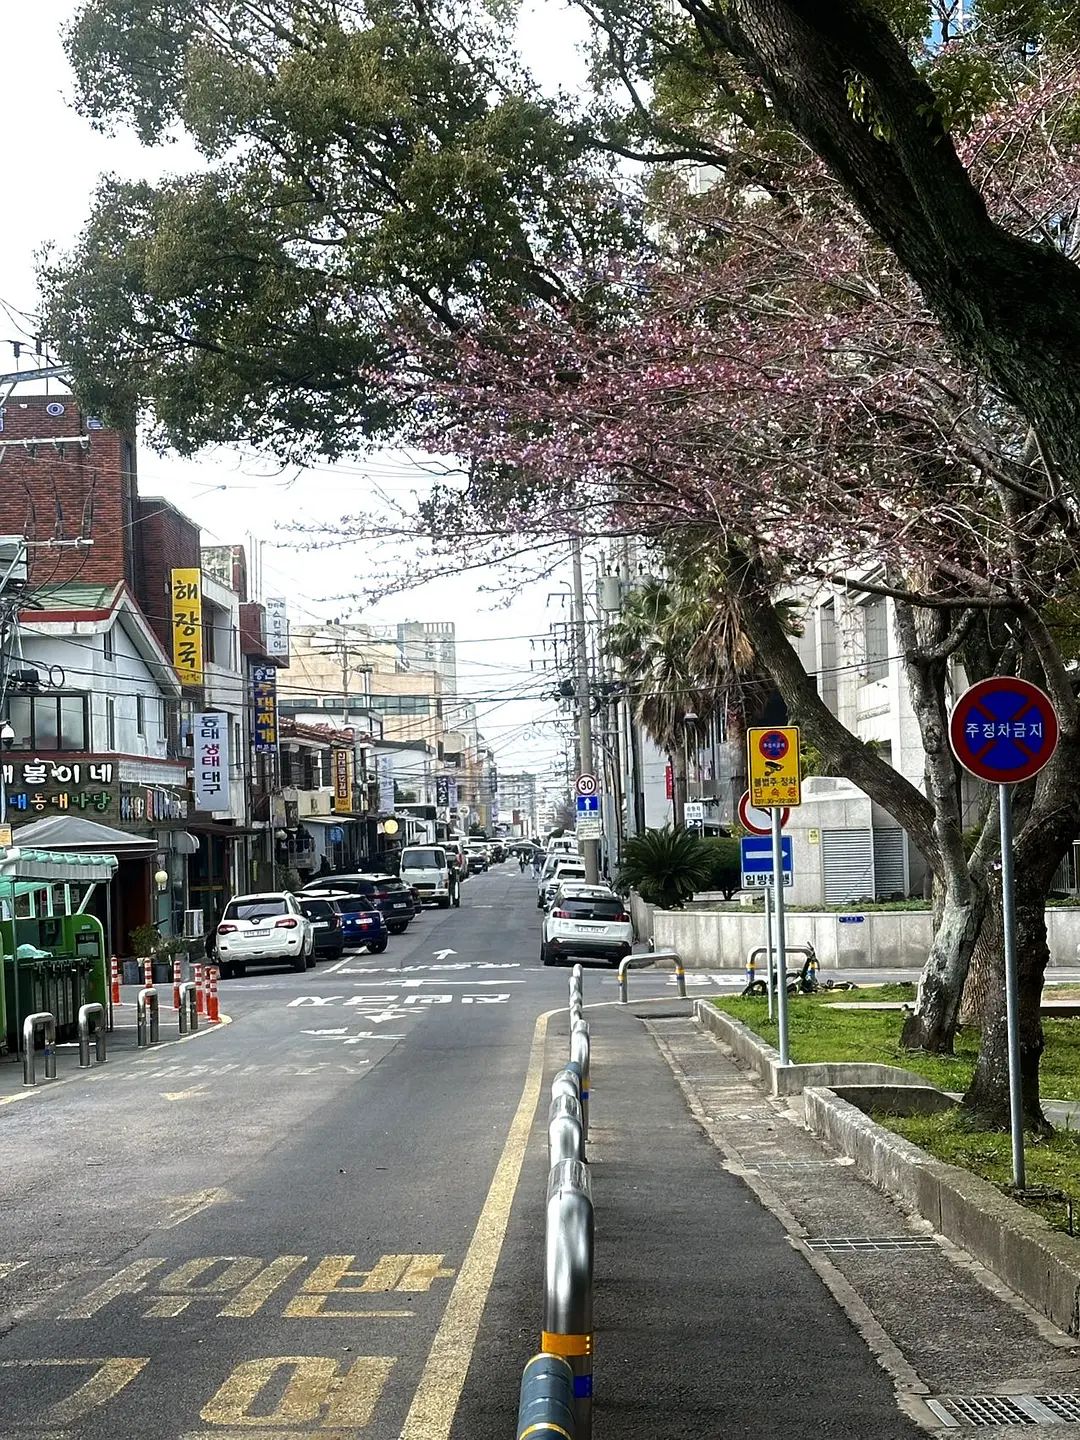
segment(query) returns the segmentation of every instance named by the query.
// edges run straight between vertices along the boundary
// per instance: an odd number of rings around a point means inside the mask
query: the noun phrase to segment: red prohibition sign
[[[990,783],[1017,784],[1034,776],[1048,763],[1057,745],[1059,733],[1058,719],[1050,698],[1040,688],[1023,679],[1000,677],[977,682],[961,695],[950,717],[950,743],[957,760],[971,773]]]

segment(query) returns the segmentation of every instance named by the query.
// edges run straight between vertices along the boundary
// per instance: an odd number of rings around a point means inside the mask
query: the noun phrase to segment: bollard
[[[516,1440],[572,1440],[574,1425],[574,1374],[568,1362],[560,1356],[542,1353],[531,1358],[524,1368],[521,1381]]]
[[[196,988],[197,1013],[201,1015],[205,1013],[204,987],[204,967],[202,963],[195,963],[193,967],[194,981]]]
[[[819,969],[819,963],[815,951],[812,946],[808,945],[806,949],[808,953],[806,966],[807,974],[809,980],[812,988],[817,988]]]
[[[590,1091],[590,1036],[588,1025],[582,1020],[572,1024],[570,1040],[570,1067],[579,1071],[581,1078],[581,1090],[580,1099],[582,1114],[583,1137],[587,1142],[589,1125]]]
[[[145,1048],[159,1042],[159,998],[155,989],[148,987],[139,991],[137,998],[137,1047]]]
[[[574,1097],[561,1094],[551,1100],[548,1117],[548,1151],[549,1169],[564,1160],[585,1161],[584,1136],[581,1105]]]
[[[144,987],[149,989],[153,987],[153,979],[152,970],[153,964],[152,957],[145,957],[143,961],[144,983]]]
[[[110,976],[111,1002],[114,1007],[122,1005],[121,996],[120,964],[118,957],[114,955],[110,961]]]
[[[183,1035],[198,1030],[198,1012],[196,986],[194,981],[182,982],[179,988],[180,994],[179,1017],[179,1033]]]
[[[206,1018],[210,1024],[219,1023],[218,983],[219,973],[218,967],[209,965],[206,969]]]
[[[754,950],[749,953],[746,965],[746,970],[747,986],[746,993],[751,993],[756,980],[756,957],[760,950]]]
[[[90,1068],[90,1035],[92,1030],[95,1037],[95,1062],[100,1065],[106,1063],[105,1011],[101,1003],[88,1003],[81,1006],[78,1013],[79,1068]]]
[[[619,995],[620,1004],[624,1004],[628,1003],[628,971],[631,965],[632,957],[628,956],[619,963],[618,971]]]
[[[575,1440],[591,1440],[593,1379],[592,1372],[593,1250],[594,1221],[589,1172],[586,1164],[570,1160],[555,1165],[549,1174],[546,1211],[544,1325],[540,1350],[566,1359],[573,1373],[575,1426],[570,1430]]]
[[[687,998],[685,971],[680,959],[676,960],[675,974],[679,997],[682,998]]]
[[[36,1058],[34,1044],[36,1030],[40,1028],[43,1033],[43,1046],[45,1061],[45,1079],[54,1079],[56,1075],[55,1034],[55,1020],[50,1012],[39,1012],[27,1016],[23,1025],[23,1086],[36,1086]]]
[[[182,964],[179,956],[174,957],[173,968],[173,1009],[179,1012],[181,1005],[180,989],[182,978]]]

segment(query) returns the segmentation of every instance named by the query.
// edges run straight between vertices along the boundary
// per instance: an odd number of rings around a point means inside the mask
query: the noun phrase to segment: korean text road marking
[[[43,1410],[39,1394],[34,1394],[35,1420],[58,1426],[74,1425],[116,1396],[134,1380],[149,1362],[148,1358],[131,1358],[118,1357],[106,1359],[37,1359],[0,1361],[0,1369],[90,1368],[94,1372],[66,1398]]]
[[[326,1437],[330,1431],[360,1429],[369,1424],[395,1362],[394,1357],[360,1357],[345,1370],[335,1357],[303,1356],[280,1356],[246,1361],[237,1366],[209,1403],[201,1410],[201,1418],[210,1425],[237,1427],[307,1427],[318,1423],[320,1435]],[[272,1411],[257,1403],[266,1390],[278,1393],[280,1371],[290,1372]]]

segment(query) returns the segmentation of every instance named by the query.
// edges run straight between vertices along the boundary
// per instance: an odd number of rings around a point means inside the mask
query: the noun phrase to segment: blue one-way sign
[[[740,839],[742,879],[742,888],[771,888],[773,884],[772,838],[752,836]],[[785,835],[781,838],[784,887],[793,885],[793,844],[791,835]]]
[[[576,804],[578,815],[595,814],[599,814],[600,808],[600,797],[596,794],[590,795],[581,795],[577,796]]]

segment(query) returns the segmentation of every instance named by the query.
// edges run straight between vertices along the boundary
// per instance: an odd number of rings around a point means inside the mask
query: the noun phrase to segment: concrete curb
[[[993,1184],[967,1171],[939,1161],[883,1127],[828,1088],[809,1087],[802,1092],[806,1127],[855,1162],[856,1169],[883,1191],[894,1196],[933,1225],[934,1229],[978,1260],[1025,1301],[1069,1335],[1080,1335],[1080,1242],[1052,1229],[1044,1220],[1003,1195]]]
[[[925,1078],[900,1068],[873,1062],[822,1063],[781,1065],[779,1053],[743,1024],[720,1010],[709,1001],[696,1000],[694,1008],[697,1023],[714,1034],[728,1046],[740,1061],[759,1075],[773,1096],[788,1096],[800,1093],[807,1087],[860,1085],[883,1086],[926,1086]]]

